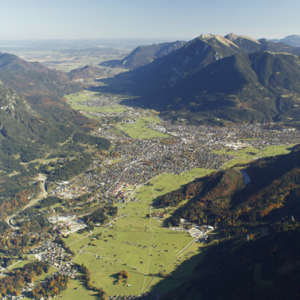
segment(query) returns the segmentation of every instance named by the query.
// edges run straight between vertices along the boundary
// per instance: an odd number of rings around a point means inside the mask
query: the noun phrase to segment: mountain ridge
[[[277,43],[282,42],[289,45],[297,47],[300,47],[300,35],[296,35],[297,34],[293,35],[289,35],[281,39],[272,39],[272,41]]]
[[[126,83],[123,88],[136,96],[141,96],[140,101],[135,103],[161,111],[163,116],[168,116],[174,119],[183,118],[188,119],[194,123],[205,123],[213,118],[217,123],[219,119],[240,122],[258,122],[282,120],[288,122],[298,124],[300,117],[297,108],[299,95],[299,60],[300,48],[292,47],[281,43],[277,44],[264,39],[257,41],[251,38],[232,34],[225,37],[210,35],[203,35],[187,43],[183,47],[155,60],[151,63],[135,70],[118,75],[113,79],[103,80],[108,85],[112,84],[110,89],[121,88],[122,82]],[[230,39],[237,41],[238,45],[234,44]],[[109,86],[102,89],[110,90]]]
[[[100,66],[118,67],[122,67],[130,69],[134,69],[152,62],[156,58],[164,56],[175,50],[180,48],[180,47],[184,46],[185,42],[181,41],[175,41],[177,42],[154,44],[147,46],[140,46],[136,48],[127,56],[121,60],[116,60],[106,61],[100,64]]]

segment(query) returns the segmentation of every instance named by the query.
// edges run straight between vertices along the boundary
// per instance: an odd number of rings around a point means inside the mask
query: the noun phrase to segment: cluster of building
[[[65,251],[65,249],[59,244],[53,241],[49,240],[44,242],[44,243],[33,249],[31,251],[32,254],[35,254],[35,258],[39,261],[46,262],[57,269],[57,274],[61,274],[69,276],[70,278],[74,278],[78,275],[78,271],[70,260],[71,259],[71,255]]]
[[[78,216],[73,215],[69,215],[63,214],[65,215],[59,215],[55,214],[55,215],[48,217],[48,221],[54,225],[53,229],[58,231],[58,232],[64,236],[66,236],[77,231],[86,227],[87,227],[83,219],[76,217]]]
[[[114,106],[119,104],[118,97],[100,96],[100,98],[96,98],[93,96],[91,96],[87,91],[86,93],[90,98],[90,100],[81,102],[78,102],[78,104],[83,105],[90,107],[101,107],[110,106]]]
[[[48,194],[53,195],[54,195],[61,198],[68,199],[72,199],[78,197],[87,193],[89,193],[93,192],[92,186],[94,186],[89,183],[87,184],[78,184],[78,182],[74,180],[70,182],[68,181],[64,181],[57,183],[56,182],[56,187],[53,191]]]
[[[219,127],[184,125],[173,125],[161,119],[161,124],[152,124],[147,126],[152,129],[169,134],[170,138],[156,138],[145,140],[131,138],[125,135],[120,136],[112,132],[111,124],[92,133],[96,136],[103,136],[110,139],[114,146],[111,152],[112,157],[107,156],[106,161],[94,160],[91,169],[101,166],[101,171],[97,174],[86,174],[70,182],[64,182],[58,183],[55,189],[49,194],[68,199],[73,199],[87,193],[93,193],[97,187],[98,194],[95,196],[98,202],[100,197],[103,201],[121,203],[127,200],[134,189],[148,182],[153,178],[163,173],[172,173],[179,174],[195,168],[218,169],[235,156],[215,153],[213,150],[231,149],[236,150],[246,147],[255,147],[261,149],[266,146],[273,145],[290,144],[294,141],[299,141],[300,136],[299,131],[290,128],[270,128],[261,124],[230,125],[223,127]],[[77,208],[83,205],[92,199],[76,204]],[[129,113],[141,113],[128,108]]]
[[[36,247],[31,249],[30,252],[33,254],[37,255],[37,257],[43,253],[49,252],[60,251],[64,252],[64,250],[59,244],[54,242],[50,239],[49,239],[47,240],[46,240],[42,243]]]

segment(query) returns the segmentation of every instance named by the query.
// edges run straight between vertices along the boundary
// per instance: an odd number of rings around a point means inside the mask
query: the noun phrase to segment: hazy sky
[[[250,36],[256,38],[281,38],[291,34],[300,34],[300,21],[299,17],[300,5],[300,0],[253,0],[247,1],[233,0],[118,0],[12,0],[1,1],[0,39],[72,39],[76,38],[83,39],[112,38],[158,38],[191,39],[203,33],[210,33],[224,35],[231,32]]]

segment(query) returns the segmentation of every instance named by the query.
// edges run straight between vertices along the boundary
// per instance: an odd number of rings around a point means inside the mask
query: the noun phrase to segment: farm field
[[[101,62],[114,59],[119,59],[123,58],[125,54],[127,54],[129,50],[119,49],[120,54],[108,53],[102,54],[94,52],[83,52],[81,51],[77,52],[73,50],[68,51],[68,50],[63,51],[58,50],[42,49],[37,50],[27,49],[20,49],[16,48],[9,51],[11,53],[15,54],[26,61],[33,62],[37,61],[47,66],[47,67],[66,72],[70,71],[77,68],[81,68],[87,65],[92,65],[98,67]],[[111,75],[126,71],[123,69],[119,68],[115,70],[110,68],[104,67],[99,68],[106,70],[107,75]]]
[[[145,216],[153,211],[152,202],[156,197],[178,188],[183,184],[190,182],[193,178],[206,175],[213,170],[194,169],[189,172],[180,175],[170,174],[163,174],[152,180],[149,185],[141,187],[136,195],[138,202],[132,202],[115,204],[119,209],[118,217],[107,226],[98,228],[89,234],[82,234],[74,233],[64,240],[76,254],[73,262],[85,265],[91,273],[91,280],[96,287],[101,287],[110,295],[128,295],[133,294],[138,295],[148,290],[164,278],[156,277],[162,269],[175,274],[177,267],[188,259],[200,254],[203,248],[202,244],[194,243],[185,251],[185,247],[194,239],[186,232],[174,231],[163,225],[163,219],[149,218]],[[176,281],[169,279],[170,283],[161,285],[161,293],[180,285],[182,281],[176,274]],[[129,271],[130,276],[126,283],[117,284],[118,273],[123,270]],[[190,269],[193,263],[193,259],[190,264],[186,264],[184,276],[191,276]],[[154,188],[165,187],[160,192]],[[96,239],[91,239],[96,236],[101,232],[101,236]],[[177,261],[179,255],[181,262]]]

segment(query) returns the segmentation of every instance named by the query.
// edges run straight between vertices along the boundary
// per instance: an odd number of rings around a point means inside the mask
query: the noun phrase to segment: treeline
[[[109,220],[108,216],[110,216],[113,218],[117,216],[118,212],[118,211],[117,207],[110,206],[106,206],[102,208],[95,211],[91,214],[87,216],[84,217],[86,222],[89,226],[91,224],[102,223],[100,224],[105,223]]]
[[[64,200],[55,196],[52,196],[45,198],[41,200],[38,204],[34,207],[38,209],[42,208],[46,208],[46,207],[48,208],[58,203],[63,203],[64,201]]]
[[[16,170],[23,168],[21,166],[17,167],[17,163],[13,163],[11,156],[14,155],[18,155],[20,158],[22,162],[28,162],[33,160],[36,159],[44,157],[45,153],[44,149],[40,147],[35,145],[35,147],[34,147],[30,145],[26,145],[26,143],[21,143],[17,141],[10,140],[9,138],[2,140],[0,148],[1,150],[1,156],[3,156],[6,167],[9,168],[13,168]],[[7,153],[6,157],[2,155]],[[3,130],[2,129],[2,134],[5,134]]]
[[[96,145],[98,150],[108,150],[111,146],[111,144],[109,140],[104,138],[91,136],[91,135],[80,133],[75,133],[73,137],[73,141],[76,143],[88,144],[93,146]]]
[[[177,226],[180,224],[180,219],[183,218],[191,222],[200,224],[208,222],[206,221],[215,222],[219,218],[229,212],[232,206],[233,197],[235,193],[244,187],[243,178],[241,173],[235,170],[219,171],[207,177],[197,179],[177,190],[162,196],[158,198],[154,204],[157,207],[179,206],[182,201],[189,199],[189,201],[184,205],[179,207],[171,217],[171,221],[172,225]]]
[[[7,238],[6,239],[3,235],[0,239],[0,251],[5,254],[9,255],[9,259],[7,256],[0,258],[6,264],[7,261],[12,259],[13,256],[22,256],[29,249],[34,246],[37,246],[40,242],[40,238],[38,237],[33,237],[29,235],[24,234],[22,235],[18,235],[13,237]],[[23,230],[20,231],[23,232]]]
[[[79,264],[75,264],[78,268],[80,272],[81,274],[82,272],[81,278],[80,278],[86,287],[87,289],[92,291],[97,292],[96,297],[100,300],[108,300],[108,296],[105,291],[101,288],[98,288],[92,285],[91,281],[90,272],[84,264],[80,265]]]
[[[52,182],[64,180],[68,180],[84,172],[89,168],[93,161],[92,156],[87,154],[84,154],[80,157],[78,157],[73,160],[71,160],[61,163],[52,164],[53,167],[54,165],[54,169],[50,169],[47,165],[44,165],[40,167],[40,172],[47,174],[48,180],[48,181]]]
[[[56,239],[55,242],[56,242],[62,246],[66,251],[68,253],[73,257],[75,256],[75,252],[68,246],[66,244],[64,240],[60,237]]]
[[[22,207],[28,203],[28,198],[33,195],[37,195],[41,192],[38,184],[30,184],[31,178],[26,176],[21,176],[17,178],[18,175],[11,177],[11,182],[9,183],[5,177],[3,178],[0,174],[0,181],[2,177],[4,182],[0,183],[1,190],[0,203],[0,218],[5,219],[7,215],[12,213]],[[22,181],[24,185],[22,187]]]
[[[9,276],[0,279],[0,291],[1,297],[10,296],[8,295],[14,296],[18,296],[21,294],[21,290],[25,285],[25,283],[33,283],[37,277],[46,273],[50,270],[50,266],[46,263],[42,262],[35,262],[24,265],[23,269],[17,269],[10,272]]]
[[[45,232],[51,228],[52,226],[47,219],[47,217],[48,213],[39,210],[39,205],[35,206],[32,206],[20,212],[19,215],[18,219],[16,219],[16,225],[27,232],[31,231],[32,232]]]
[[[5,218],[7,214],[12,212],[22,206],[26,204],[29,196],[32,196],[32,194],[38,194],[40,191],[39,185],[31,183],[38,172],[34,164],[29,164],[25,166],[20,164],[21,160],[18,157],[18,149],[13,147],[15,146],[6,140],[2,140],[0,144],[0,164],[1,168],[4,172],[0,173],[0,217]]]

